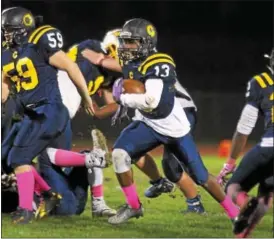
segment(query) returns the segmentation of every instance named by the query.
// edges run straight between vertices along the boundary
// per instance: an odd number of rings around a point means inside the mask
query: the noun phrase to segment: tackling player
[[[17,91],[17,95],[24,109],[24,116],[19,128],[14,126],[2,145],[2,158],[7,158],[8,162],[14,169],[16,175],[17,181],[19,200],[19,208],[12,218],[14,223],[27,223],[31,221],[33,217],[32,205],[34,190],[34,185],[38,184],[43,191],[48,194],[49,198],[55,197],[54,204],[49,206],[48,210],[52,209],[60,199],[60,196],[50,190],[47,184],[42,179],[34,168],[30,166],[31,160],[37,156],[43,149],[50,145],[57,145],[63,143],[62,138],[70,123],[68,113],[62,102],[57,81],[57,69],[62,69],[68,72],[69,76],[77,86],[82,96],[86,109],[92,114],[93,108],[83,76],[76,64],[71,61],[61,49],[63,45],[63,41],[61,33],[55,28],[47,25],[36,28],[35,19],[29,10],[19,7],[8,8],[2,11],[2,29],[4,33],[5,40],[10,48],[2,53],[2,102],[5,102],[9,94],[9,89],[12,81],[16,84]],[[13,144],[8,146],[7,142],[11,142],[11,137]]]
[[[224,193],[214,177],[208,173],[197,150],[190,132],[190,125],[184,112],[175,96],[175,89],[174,85],[176,81],[175,65],[171,57],[162,53],[158,53],[156,49],[157,39],[157,33],[155,27],[149,22],[143,19],[133,19],[126,22],[119,37],[120,42],[120,46],[118,50],[119,57],[122,61],[122,66],[123,74],[126,79],[131,78],[142,81],[145,85],[146,93],[142,94],[122,94],[123,81],[121,78],[114,83],[113,92],[115,100],[124,106],[136,109],[135,121],[128,126],[121,134],[115,143],[112,155],[114,169],[127,201],[126,205],[121,208],[114,217],[109,218],[109,223],[114,224],[119,224],[128,220],[133,217],[137,218],[143,215],[143,209],[138,197],[133,179],[131,168],[131,160],[141,156],[150,150],[162,144],[165,146],[167,151],[175,154],[176,157],[186,165],[196,183],[204,187],[221,205],[225,210],[228,216],[233,220],[238,214],[239,210]],[[98,62],[103,66],[117,71],[121,70],[121,66],[117,62],[107,58],[102,57]]]
[[[273,126],[274,120],[274,109],[273,105],[274,97],[273,85],[274,55],[274,47],[270,56],[270,64],[267,71],[261,74],[255,76],[247,83],[246,103],[241,114],[232,142],[232,146],[229,158],[218,176],[219,183],[223,184],[225,175],[233,173],[231,178],[226,185],[226,193],[231,196],[234,202],[241,207],[241,212],[234,225],[234,233],[239,237],[248,237],[254,227],[258,224],[269,208],[273,197],[274,182],[273,177],[274,150],[273,148],[274,130]],[[259,143],[246,153],[240,163],[235,172],[236,160],[245,147],[248,137],[254,128],[258,118],[259,112],[263,115],[265,124],[265,131]],[[247,194],[256,184],[259,184],[258,193],[257,197],[252,197]]]

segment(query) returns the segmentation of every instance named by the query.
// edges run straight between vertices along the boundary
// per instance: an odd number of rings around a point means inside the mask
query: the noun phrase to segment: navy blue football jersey
[[[156,109],[149,111],[140,111],[145,117],[153,119],[159,119],[167,117],[171,112],[173,108],[174,104],[175,96],[175,84],[177,76],[176,75],[175,64],[173,60],[169,55],[157,52],[150,55],[142,61],[133,61],[127,64],[121,63],[124,79],[132,79],[139,80],[145,84],[146,80],[151,79],[157,79],[162,80],[164,85],[162,95],[159,103]]]
[[[4,51],[2,55],[2,70],[16,85],[17,96],[18,96],[23,105],[31,105],[43,101],[51,102],[55,101],[61,102],[61,95],[58,87],[57,74],[57,69],[49,64],[49,58],[63,47],[63,39],[59,30],[49,25],[45,25],[38,28],[29,36],[28,41],[21,46],[16,48],[10,48]]]
[[[265,136],[269,137],[269,136],[273,137],[273,133],[274,113],[274,105],[273,107],[274,101],[273,77],[271,73],[264,72],[264,73],[254,76],[248,83],[248,85],[246,95],[247,104],[249,104],[257,108],[264,118],[265,126]]]
[[[86,81],[88,88],[88,89],[90,96],[94,95],[102,86],[107,85],[113,80],[109,71],[103,69],[103,68],[93,64],[85,58],[82,56],[81,52],[86,49],[88,49],[105,54],[107,54],[106,53],[102,46],[100,41],[88,39],[73,46],[68,50],[67,54],[73,61],[77,63]]]

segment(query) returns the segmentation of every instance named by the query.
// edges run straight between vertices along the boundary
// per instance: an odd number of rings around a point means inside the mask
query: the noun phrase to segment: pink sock
[[[140,203],[137,193],[136,188],[134,184],[131,185],[126,187],[122,187],[122,189],[126,198],[127,203],[134,209],[136,209],[140,208]]]
[[[32,206],[34,191],[34,183],[35,181],[34,176],[32,171],[28,171],[30,172],[18,173],[16,175],[17,180],[17,184],[19,199],[19,207],[25,209],[29,210],[33,210]]]
[[[36,169],[32,166],[32,171],[34,176],[35,182],[35,192],[36,190],[40,191],[40,193],[44,191],[49,191],[51,189],[49,185],[46,182],[39,174]]]
[[[97,198],[99,197],[103,197],[103,185],[95,185],[97,186],[92,186],[91,188],[92,196]]]
[[[47,151],[49,157],[51,162],[56,165],[62,167],[86,166],[85,165],[85,163],[86,155],[70,151],[58,149],[50,148],[48,148]]]
[[[248,196],[246,192],[239,192],[236,197],[236,204],[240,207],[242,207],[245,203],[248,198]]]
[[[224,209],[229,218],[233,219],[234,218],[238,216],[239,212],[239,210],[235,204],[234,204],[229,196],[226,196],[225,198],[220,204]]]

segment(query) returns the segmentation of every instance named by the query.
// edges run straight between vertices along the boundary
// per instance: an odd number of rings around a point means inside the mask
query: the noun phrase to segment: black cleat
[[[61,194],[54,192],[53,193],[50,189],[49,191],[43,193],[42,196],[43,196],[37,209],[35,213],[35,217],[36,219],[40,219],[50,214],[50,213],[57,205],[58,207],[62,198]]]
[[[163,193],[170,193],[174,192],[176,188],[174,184],[165,178],[161,178],[158,182],[152,183],[154,182],[151,182],[152,186],[149,187],[145,192],[145,196],[149,198],[155,198],[159,196]]]
[[[250,223],[250,219],[257,207],[258,203],[258,202],[257,198],[253,197],[248,201],[248,202],[244,209],[240,212],[239,216],[235,218],[233,232],[236,235],[242,233],[245,229],[249,227]]]
[[[12,223],[15,224],[26,224],[31,223],[34,217],[34,214],[32,210],[29,210],[21,208],[18,207],[16,211],[12,213],[11,218],[12,216]]]

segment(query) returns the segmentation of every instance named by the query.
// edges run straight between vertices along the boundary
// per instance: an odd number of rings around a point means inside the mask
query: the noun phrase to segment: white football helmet
[[[118,37],[120,35],[121,29],[113,29],[115,30],[108,31],[104,37],[102,44],[103,48],[109,53],[107,54],[113,58],[118,60],[118,54],[117,50],[119,46],[119,42]]]

